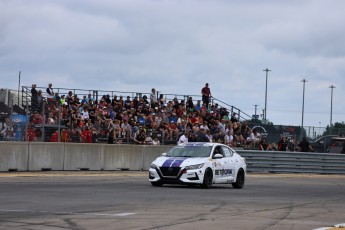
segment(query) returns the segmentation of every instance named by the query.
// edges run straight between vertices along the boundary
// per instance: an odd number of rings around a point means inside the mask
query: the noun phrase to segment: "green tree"
[[[325,132],[324,131],[323,135],[345,135],[345,123],[343,122],[335,122],[333,126],[332,127],[331,129],[330,126],[327,126]]]

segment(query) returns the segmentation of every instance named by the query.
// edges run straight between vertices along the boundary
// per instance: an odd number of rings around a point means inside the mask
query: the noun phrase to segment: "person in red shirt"
[[[70,137],[69,133],[66,129],[62,129],[60,137],[62,143],[63,142],[70,142]]]
[[[36,135],[34,129],[32,127],[28,127],[27,132],[27,141],[31,142],[36,141]]]
[[[198,120],[199,113],[197,111],[195,112],[194,112],[190,118],[189,122],[193,125],[194,124],[199,121]]]
[[[86,125],[82,132],[82,139],[83,143],[92,143],[92,134],[88,127]]]
[[[176,140],[178,137],[178,132],[179,132],[175,122],[173,121],[172,120],[168,126],[169,135],[171,140],[172,140],[175,135]]]
[[[201,108],[200,109],[200,113],[208,112],[208,109],[206,103],[203,103]]]
[[[50,140],[50,142],[58,142],[58,131],[56,131],[51,135]]]
[[[203,87],[201,91],[202,96],[202,100],[204,104],[205,103],[207,108],[209,108],[210,97],[212,96],[211,94],[211,90],[210,90],[208,82],[207,84],[206,82],[205,87]]]

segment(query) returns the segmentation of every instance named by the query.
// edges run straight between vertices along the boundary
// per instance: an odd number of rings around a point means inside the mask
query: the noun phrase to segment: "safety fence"
[[[152,161],[164,152],[170,151],[171,146],[152,146],[126,145],[88,144],[62,143],[47,143],[17,142],[0,142],[0,171],[41,171],[50,170],[54,171],[97,170],[148,170]],[[238,149],[237,152],[246,159],[248,172],[263,173],[305,173],[328,174],[345,174],[345,154],[331,154],[288,152],[266,151],[250,151]]]

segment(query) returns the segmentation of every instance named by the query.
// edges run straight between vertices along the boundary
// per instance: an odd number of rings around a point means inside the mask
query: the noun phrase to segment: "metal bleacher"
[[[103,95],[108,95],[112,98],[115,96],[123,96],[125,99],[128,95],[132,100],[136,95],[140,100],[145,94],[149,99],[150,93],[146,92],[139,92],[117,91],[109,91],[94,89],[81,89],[59,88],[54,88],[54,92],[60,95],[67,95],[69,91],[72,91],[74,95],[77,95],[81,100],[84,95],[92,94],[91,95],[95,100],[99,100]],[[250,120],[252,117],[240,109],[221,100],[217,98],[211,97],[211,105],[217,104],[221,107],[226,109],[230,114],[236,112],[240,120]],[[197,102],[198,100],[202,100],[201,95],[173,94],[169,93],[163,95],[167,101],[171,101],[176,97],[179,101],[183,100],[186,102],[190,96],[193,97],[193,101]],[[31,102],[31,87],[27,86],[22,86],[22,107],[29,110]],[[46,96],[46,87],[36,87],[37,90],[42,90],[44,96]],[[158,99],[162,92],[157,91],[157,97]]]

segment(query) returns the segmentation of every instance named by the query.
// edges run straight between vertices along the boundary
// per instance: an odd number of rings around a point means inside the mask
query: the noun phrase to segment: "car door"
[[[222,151],[224,155],[223,161],[224,163],[223,179],[227,181],[227,182],[231,182],[234,180],[234,176],[236,173],[236,168],[238,167],[235,165],[239,163],[237,162],[234,156],[234,152],[229,148],[225,146],[222,146]]]
[[[216,183],[221,181],[224,175],[224,170],[223,172],[225,162],[224,160],[224,156],[223,151],[221,147],[222,146],[216,146],[213,151],[212,157],[213,159],[214,178],[214,179]],[[221,154],[222,156],[222,158],[215,158],[216,153],[217,154]]]

